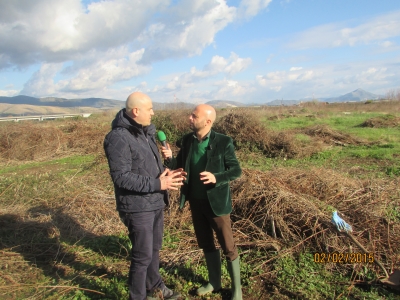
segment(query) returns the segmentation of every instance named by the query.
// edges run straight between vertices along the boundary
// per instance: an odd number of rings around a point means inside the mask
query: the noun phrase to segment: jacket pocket
[[[206,170],[212,173],[216,173],[220,172],[224,170],[223,166],[223,162],[220,154],[217,156],[213,156],[209,158],[207,163]]]

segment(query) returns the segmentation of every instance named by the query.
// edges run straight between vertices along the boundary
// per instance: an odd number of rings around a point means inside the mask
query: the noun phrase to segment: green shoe
[[[227,268],[230,275],[232,284],[231,286],[232,296],[231,300],[242,300],[242,294],[240,278],[240,261],[238,256],[234,261],[228,261],[227,259]]]
[[[221,261],[220,252],[221,251],[217,250],[216,251],[208,253],[204,253],[209,277],[209,282],[196,290],[197,295],[201,296],[214,292],[212,291],[217,291],[221,289]]]

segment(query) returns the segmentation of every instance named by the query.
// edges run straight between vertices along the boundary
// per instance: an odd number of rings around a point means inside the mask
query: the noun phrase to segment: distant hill
[[[240,102],[225,100],[211,100],[213,101],[209,101],[205,103],[212,106],[215,108],[219,108],[234,107],[239,107],[248,106],[245,104]]]
[[[52,113],[56,112],[63,113],[68,113],[84,108],[85,112],[92,108],[93,112],[100,110],[119,110],[125,106],[125,101],[101,98],[93,98],[71,99],[51,97],[39,98],[21,95],[12,97],[0,96],[0,104],[5,104],[0,107],[0,115],[19,115],[24,114],[28,115]],[[314,99],[286,100],[275,100],[265,103],[251,104],[247,104],[235,101],[225,100],[213,100],[206,103],[216,108],[239,107],[262,105],[272,106],[291,105],[296,105],[302,102],[312,101]],[[338,102],[377,100],[385,97],[374,94],[358,88],[357,90],[337,97],[319,98],[318,101],[331,102],[329,103]],[[165,103],[153,102],[153,106],[154,110],[183,109],[191,109],[195,107],[194,103],[181,102]]]
[[[384,96],[374,94],[361,89],[358,89],[346,94],[338,97],[325,98],[321,99],[320,100],[328,102],[341,102],[356,101],[377,100],[385,97],[382,97]]]
[[[191,109],[195,107],[195,104],[194,104],[183,102],[165,103],[153,102],[153,110],[165,110],[184,109]]]
[[[288,106],[295,105],[301,102],[300,100],[272,100],[274,101],[267,102],[266,105],[271,106],[279,106],[283,105],[284,106]]]
[[[100,98],[69,99],[52,97],[40,98],[31,97],[29,96],[20,95],[18,96],[10,97],[0,96],[0,103],[18,104],[22,104],[44,106],[69,107],[92,107],[102,109],[110,109],[121,108],[125,105],[124,101],[108,99]]]
[[[335,97],[323,98],[317,98],[318,101],[323,102],[328,102],[332,103],[337,102],[362,101],[383,99],[384,96],[371,93],[361,89],[358,89],[354,91],[340,96]],[[293,100],[274,100],[264,104],[270,106],[291,105],[296,105],[302,102],[309,102],[315,100],[311,98],[305,98],[307,99]]]
[[[106,110],[106,109],[119,110],[125,106],[125,101],[110,99],[96,98],[71,99],[51,97],[39,98],[22,95],[12,97],[0,96],[0,104],[7,104],[14,105],[13,110],[8,106],[0,108],[0,115],[14,115],[27,114],[25,115],[41,114],[45,111],[57,111],[60,113],[71,113],[71,109],[76,109],[81,107],[90,108]],[[196,105],[192,103],[180,102],[167,103],[153,102],[153,106],[154,110],[185,109],[193,109]],[[246,106],[246,104],[233,101],[223,100],[215,100],[207,102],[207,103],[217,108],[229,107]],[[70,109],[60,110],[60,108],[68,108]],[[43,107],[47,107],[47,109],[43,109]]]
[[[78,112],[97,112],[101,110],[119,110],[125,106],[125,101],[109,99],[99,98],[68,99],[52,97],[38,98],[22,95],[11,97],[0,96],[0,116],[38,115],[47,114],[62,114]],[[154,110],[183,109],[191,109],[196,105],[184,102],[164,103],[153,102],[153,106]]]
[[[23,105],[40,106],[62,107],[69,108],[88,107],[92,107],[98,109],[122,109],[125,105],[125,101],[111,99],[99,98],[93,98],[71,99],[51,97],[39,98],[32,97],[28,96],[20,95],[18,96],[10,97],[0,96],[0,103],[15,104]],[[187,108],[191,108],[195,106],[194,104],[186,103],[182,102],[170,103],[163,103],[153,102],[153,106],[155,110],[166,109]]]

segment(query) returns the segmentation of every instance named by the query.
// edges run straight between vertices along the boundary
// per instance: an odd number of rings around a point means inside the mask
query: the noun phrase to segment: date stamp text
[[[317,263],[334,263],[345,264],[366,263],[374,263],[374,254],[372,253],[336,253],[338,252],[330,253],[318,252],[314,254],[314,262]]]

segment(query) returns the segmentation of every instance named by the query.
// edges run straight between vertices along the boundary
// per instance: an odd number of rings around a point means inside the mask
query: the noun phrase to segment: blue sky
[[[247,103],[263,103],[277,99],[319,98],[342,95],[359,88],[381,95],[400,88],[400,2],[391,0],[337,0],[333,1],[311,0],[126,0],[103,1],[59,0],[0,0],[0,96],[25,95],[39,97],[85,98],[94,97],[124,100],[133,91],[147,92],[155,102],[170,102],[176,98],[185,102],[202,103],[212,100],[229,100]]]

